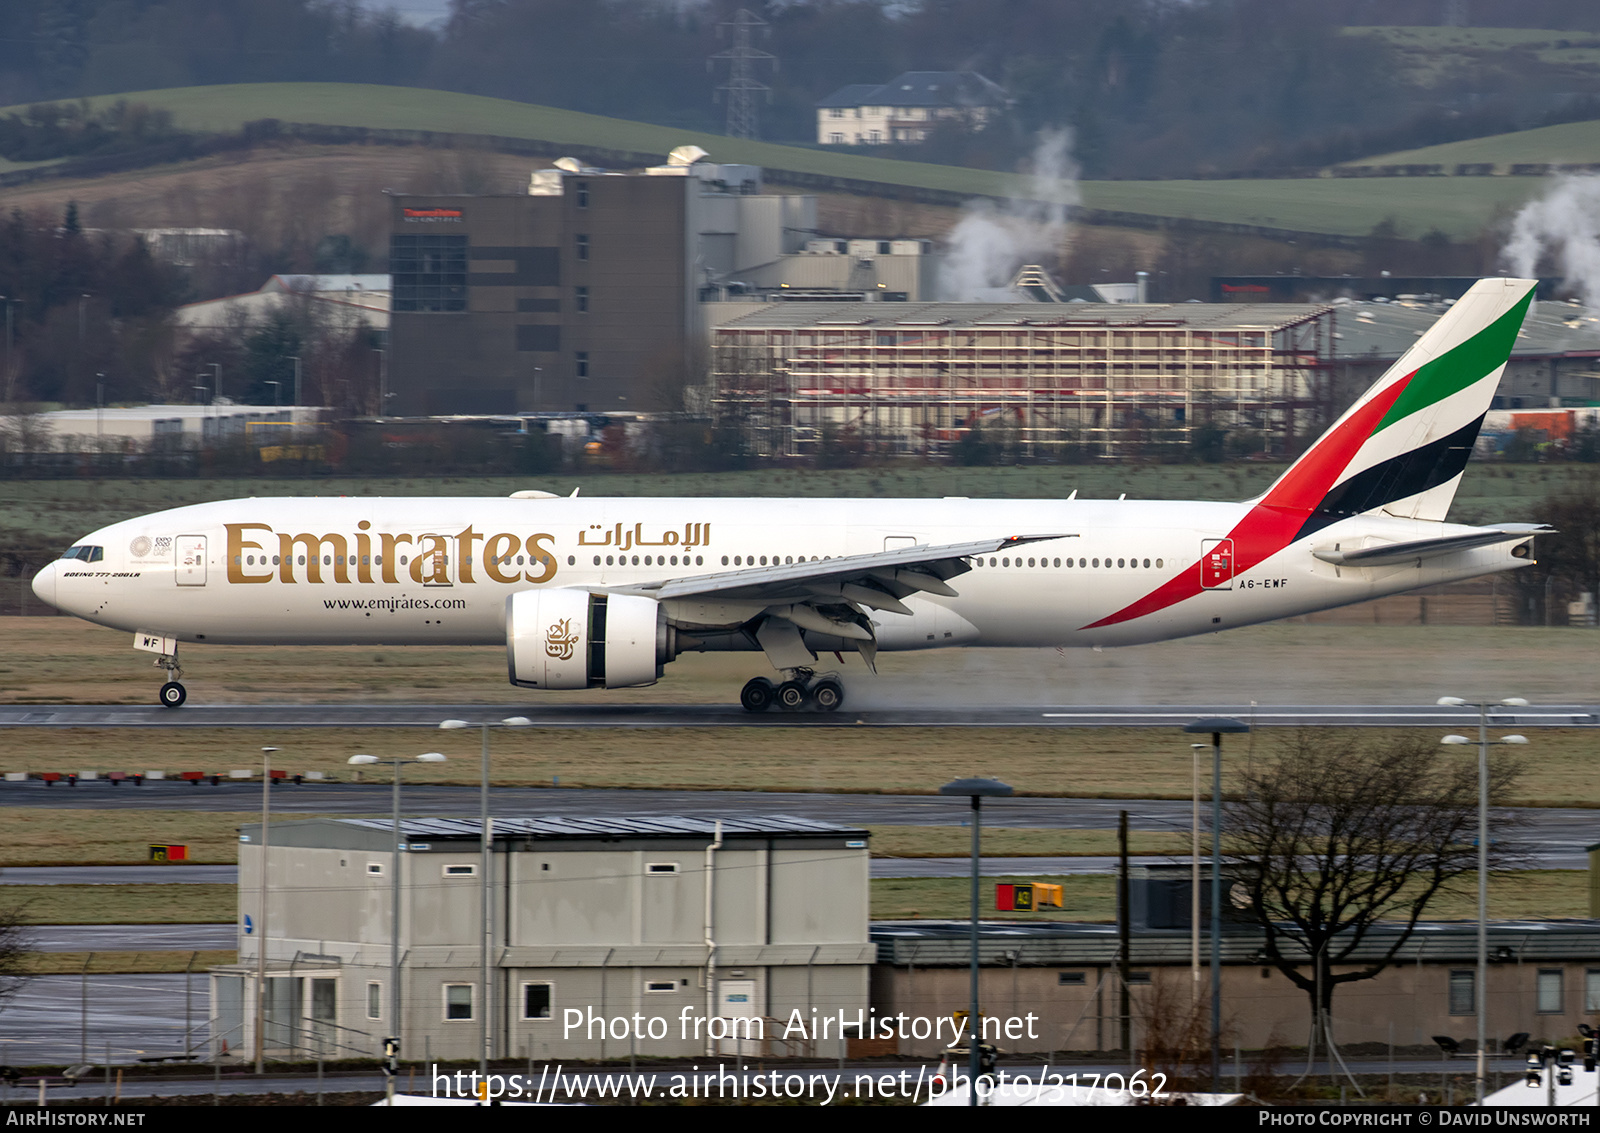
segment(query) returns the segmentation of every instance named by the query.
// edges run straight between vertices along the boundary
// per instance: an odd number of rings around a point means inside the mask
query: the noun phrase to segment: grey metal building
[[[1268,452],[1292,451],[1332,420],[1339,407],[1325,379],[1333,351],[1333,308],[1327,306],[1033,303],[769,304],[722,320],[713,332],[712,411],[746,429],[756,451],[769,456],[809,455],[830,431],[853,434],[891,452],[941,452],[974,429],[1011,438],[1023,458],[1159,456],[1186,449],[1194,427],[1205,422],[1258,435]]]
[[[402,822],[403,850],[395,853],[389,821],[320,819],[270,824],[266,921],[268,970],[263,1036],[274,1054],[373,1055],[386,1035],[398,1032],[406,1058],[475,1058],[485,1011],[494,1057],[560,1057],[837,1054],[840,1043],[784,1041],[787,1020],[865,1009],[876,948],[869,940],[867,831],[781,816],[714,822],[695,818],[583,819],[496,819],[492,825],[490,1003],[480,1002],[481,838],[477,820],[413,819]],[[254,1049],[256,968],[262,919],[260,826],[240,829],[239,963],[211,971],[214,1050]],[[398,1022],[390,1017],[391,869],[400,869],[401,1012]]]
[[[743,269],[776,261],[815,235],[815,197],[762,194],[759,167],[709,163],[700,150],[685,146],[662,165],[627,174],[585,167],[571,158],[534,174],[524,196],[392,196],[390,258],[393,289],[386,415],[504,414],[548,410],[604,412],[682,409],[680,390],[700,373],[700,292],[738,278]]]
[[[1563,1040],[1600,1010],[1600,920],[1491,921],[1487,988],[1476,987],[1476,921],[1424,922],[1400,949],[1389,966],[1373,979],[1345,984],[1333,998],[1333,1028],[1340,1044],[1431,1045],[1434,1034],[1464,1038],[1475,1033],[1477,1011],[1487,1008],[1490,1034],[1501,1038],[1522,1030],[1545,1041]],[[981,1001],[986,1016],[1036,1016],[1035,1037],[1001,1044],[1014,1052],[1115,1050],[1120,1040],[1119,936],[1116,924],[1010,922],[984,924],[979,944]],[[873,973],[873,1004],[880,1016],[937,1017],[967,1004],[970,952],[967,922],[875,922],[880,961]],[[1308,996],[1275,968],[1262,962],[1264,935],[1260,927],[1225,923],[1221,940],[1223,1016],[1227,1042],[1251,1050],[1304,1043],[1311,1022]],[[1129,983],[1134,1046],[1142,1049],[1163,1028],[1168,1038],[1192,997],[1189,931],[1135,927],[1131,938]],[[1339,972],[1350,971],[1387,954],[1403,925],[1378,923]],[[902,1056],[937,1057],[941,1044],[912,1034],[897,1044]],[[1209,933],[1202,933],[1201,956],[1209,957]]]

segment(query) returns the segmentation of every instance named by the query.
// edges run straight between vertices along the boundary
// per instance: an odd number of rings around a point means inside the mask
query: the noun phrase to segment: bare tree
[[[1232,871],[1234,904],[1245,908],[1264,932],[1263,958],[1308,995],[1312,1007],[1311,1058],[1327,1035],[1333,995],[1338,986],[1375,977],[1390,965],[1434,900],[1476,869],[1477,761],[1451,759],[1432,736],[1369,739],[1338,732],[1305,731],[1286,741],[1276,756],[1246,773],[1225,819],[1224,844]],[[1490,812],[1490,865],[1503,869],[1512,859],[1504,837],[1515,821],[1502,809]],[[1494,761],[1490,768],[1490,802],[1503,804],[1518,772],[1510,761]],[[1375,955],[1370,943],[1380,923],[1382,947]]]
[[[31,963],[33,956],[32,939],[27,930],[25,915],[26,902],[0,907],[0,1005],[4,1004],[32,976]]]

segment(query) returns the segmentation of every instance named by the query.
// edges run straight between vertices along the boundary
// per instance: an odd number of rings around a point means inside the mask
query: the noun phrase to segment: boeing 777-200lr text
[[[1260,497],[1243,502],[1094,500],[582,498],[523,492],[506,499],[421,498],[247,499],[182,507],[113,524],[86,537],[35,576],[33,589],[45,602],[94,623],[123,630],[166,671],[160,703],[183,704],[179,644],[505,645],[511,683],[533,689],[623,688],[653,684],[680,652],[720,650],[762,652],[781,678],[754,677],[741,691],[745,709],[837,709],[845,692],[836,674],[817,672],[818,657],[854,651],[871,667],[878,652],[963,646],[1112,646],[1156,641],[1277,619],[1530,564],[1536,524],[1463,526],[1445,518],[1533,294],[1534,281],[1490,278],[1474,285]]]

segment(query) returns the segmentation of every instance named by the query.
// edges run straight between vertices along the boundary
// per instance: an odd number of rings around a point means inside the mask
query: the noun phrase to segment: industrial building
[[[1568,301],[1538,301],[1533,304],[1518,335],[1492,408],[1496,410],[1547,409],[1600,404],[1600,314]],[[1395,301],[1335,302],[1337,330],[1335,361],[1339,383],[1348,388],[1365,389],[1448,309],[1445,300],[1417,297]]]
[[[813,455],[830,432],[890,453],[942,455],[976,428],[1026,460],[1125,458],[1160,459],[1186,455],[1202,425],[1222,429],[1248,451],[1279,457],[1295,454],[1373,383],[1449,308],[1445,299],[1339,301],[1330,304],[938,303],[867,306],[839,303],[767,304],[744,313],[724,306],[711,333],[710,399],[715,416],[739,423],[759,454],[786,457]],[[1600,405],[1600,317],[1571,303],[1540,302],[1531,310],[1511,355],[1493,408],[1511,410]],[[1049,294],[1022,272],[1014,292]]]
[[[393,292],[386,415],[413,416],[684,411],[686,390],[703,389],[707,328],[757,303],[806,301],[921,302],[935,298],[941,257],[931,241],[920,239],[833,239],[818,234],[815,196],[764,193],[760,167],[713,163],[695,146],[675,149],[665,164],[626,173],[590,168],[568,157],[532,174],[527,194],[491,196],[392,196],[390,252]]]
[[[1332,1026],[1340,1044],[1431,1045],[1436,1034],[1465,1041],[1476,1032],[1476,1011],[1486,1006],[1491,1035],[1501,1038],[1522,1031],[1548,1042],[1563,1039],[1600,1009],[1600,921],[1491,921],[1486,996],[1476,988],[1477,924],[1465,921],[1421,923],[1384,971],[1372,979],[1342,985],[1333,999]],[[987,922],[980,937],[980,998],[986,1015],[1012,1017],[1036,1014],[1035,1037],[1000,1043],[1011,1053],[1111,1050],[1120,1046],[1120,949],[1117,926],[1110,924],[1009,922]],[[968,922],[875,922],[879,961],[873,972],[873,1006],[879,1015],[942,1015],[967,1001],[970,957]],[[1225,923],[1222,938],[1222,1001],[1227,1045],[1251,1050],[1304,1044],[1311,1023],[1308,996],[1263,960],[1264,935],[1259,927]],[[1139,927],[1131,935],[1129,981],[1133,1046],[1144,1050],[1158,1027],[1171,1037],[1181,1030],[1193,990],[1189,931]],[[1386,955],[1402,925],[1378,923],[1338,972],[1350,970]],[[936,1059],[942,1044],[908,1037],[892,1054]],[[1202,957],[1209,957],[1209,936],[1202,940]]]
[[[68,453],[180,451],[242,441],[268,445],[314,430],[323,412],[318,407],[262,406],[235,404],[225,401],[212,404],[157,404],[141,406],[49,411],[33,415],[29,426],[37,447],[32,450]]]
[[[861,305],[776,303],[721,322],[713,332],[711,398],[715,415],[737,421],[763,456],[803,456],[814,453],[827,431],[852,433],[892,452],[941,452],[974,428],[1011,439],[1021,459],[1160,456],[1188,446],[1193,428],[1202,422],[1257,433],[1270,451],[1292,451],[1298,439],[1322,429],[1336,410],[1336,393],[1325,379],[1333,354],[1333,308],[1307,305],[1170,305],[1050,303]]]
[[[263,1037],[272,1054],[375,1055],[385,1035],[399,1034],[407,1058],[476,1058],[485,1018],[494,1057],[587,1058],[735,1053],[836,1056],[843,1046],[782,1037],[792,1013],[864,1010],[875,949],[868,937],[868,832],[782,816],[724,821],[666,817],[627,819],[495,819],[491,833],[489,1003],[480,994],[483,842],[477,820],[415,819],[403,821],[398,854],[388,821],[314,820],[272,823],[264,856],[259,823],[240,829],[239,964],[211,970],[213,1051],[254,1049],[256,964],[264,931],[268,966]],[[400,870],[401,1015],[395,1021],[390,1010],[391,870]],[[640,1035],[591,1022],[637,1016],[662,1022]],[[708,1032],[733,1030],[733,1024],[700,1027],[710,1019],[740,1020],[736,1045],[708,1045]],[[263,856],[268,860],[266,910],[260,904]]]
[[[702,288],[714,294],[747,271],[799,251],[816,232],[814,197],[763,194],[759,167],[710,163],[696,147],[679,147],[665,164],[628,174],[589,168],[568,157],[532,175],[528,194],[496,196],[393,196],[390,257],[394,291],[389,380],[394,415],[497,414],[551,410],[600,412],[682,408],[681,391],[698,373]]]
[[[281,313],[305,316],[320,325],[333,329],[351,329],[363,325],[378,331],[388,329],[391,279],[387,274],[330,275],[280,274],[271,276],[257,291],[187,304],[176,309],[176,323],[183,331],[193,334],[225,332],[236,333],[243,329],[264,326]]]

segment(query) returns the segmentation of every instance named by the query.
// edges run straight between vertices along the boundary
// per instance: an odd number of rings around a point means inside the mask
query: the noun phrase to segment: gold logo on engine
[[[574,647],[579,639],[578,635],[571,632],[571,618],[560,620],[552,624],[547,632],[544,652],[551,658],[564,661],[573,658]]]

